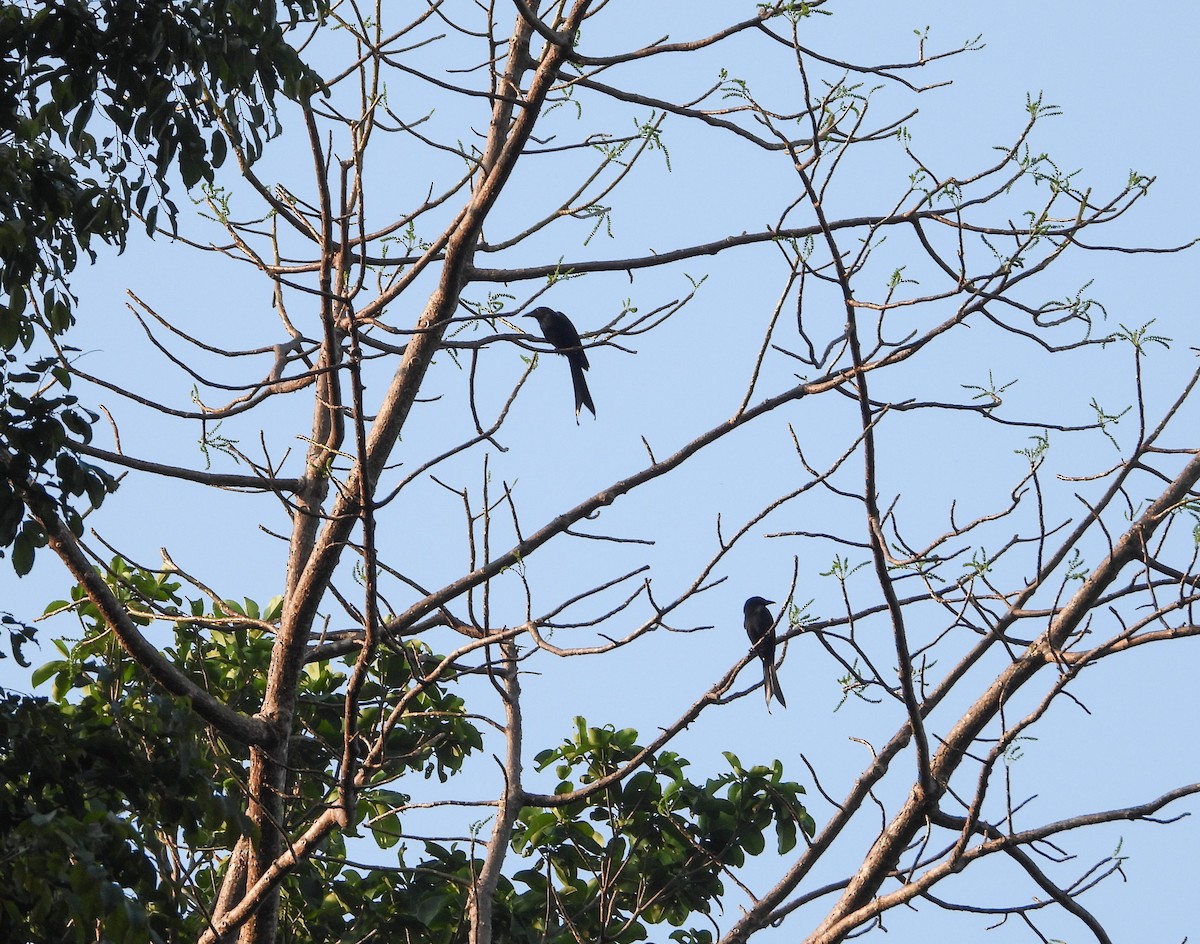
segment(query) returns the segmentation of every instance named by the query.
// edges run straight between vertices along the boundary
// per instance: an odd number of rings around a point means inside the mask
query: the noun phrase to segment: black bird
[[[577,421],[582,407],[586,406],[595,417],[596,411],[583,372],[589,368],[587,357],[578,332],[566,315],[547,307],[539,307],[523,317],[536,319],[543,336],[556,350],[567,358],[570,368],[574,390]]]
[[[787,708],[786,701],[780,687],[774,663],[775,656],[776,638],[773,629],[774,620],[767,608],[768,604],[775,603],[758,596],[753,596],[744,602],[744,626],[754,651],[763,660],[764,690],[768,708],[773,695],[782,707]]]

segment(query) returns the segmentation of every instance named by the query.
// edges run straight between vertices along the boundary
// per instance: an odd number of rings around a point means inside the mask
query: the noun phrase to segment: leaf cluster
[[[38,288],[49,327],[59,333],[71,323],[73,300],[66,282],[82,250],[94,259],[93,239],[123,248],[130,218],[135,211],[153,233],[160,204],[174,222],[176,207],[167,196],[173,173],[188,187],[213,179],[213,170],[225,161],[231,141],[251,163],[278,129],[273,112],[278,93],[299,100],[320,87],[320,81],[287,42],[273,4],[247,0],[153,3],[136,0],[52,0],[4,5],[0,10],[0,185],[0,344],[6,351],[20,341],[27,349],[34,335],[26,313],[29,286]],[[324,14],[324,0],[285,0],[291,23]],[[108,129],[96,138],[98,124]]]
[[[263,696],[275,627],[283,607],[280,597],[269,601],[189,599],[179,576],[169,571],[148,571],[115,557],[102,572],[106,583],[137,625],[170,622],[174,641],[164,651],[173,662],[233,708],[252,712]],[[133,829],[154,828],[201,841],[187,850],[194,859],[193,887],[210,887],[219,880],[222,859],[247,827],[227,828],[232,821],[224,800],[245,798],[245,749],[196,724],[194,730],[172,734],[170,741],[193,746],[185,772],[141,771],[141,793],[132,794],[123,816]],[[360,793],[351,835],[365,826],[381,849],[394,848],[402,837],[401,810],[409,796],[386,786],[411,772],[444,781],[459,771],[468,757],[483,746],[481,732],[466,718],[463,700],[447,686],[427,685],[410,698],[409,709],[387,730],[385,759],[377,765],[373,782]],[[61,656],[34,671],[33,684],[49,683],[59,705],[80,697],[111,726],[157,703],[155,689],[105,626],[101,613],[79,585],[65,599],[50,603],[46,612],[73,611],[83,630],[80,640],[55,642]],[[343,704],[346,675],[334,662],[318,662],[302,674],[286,789],[288,821],[300,822],[334,794],[344,738]],[[345,869],[346,834],[338,832],[327,839],[321,854],[288,878],[281,924],[303,939],[339,940],[346,913],[337,902],[369,894],[376,900],[434,894],[417,869],[408,891],[389,868],[369,877]],[[414,684],[413,667],[442,660],[411,641],[403,651],[383,653],[364,689],[357,746],[363,747],[383,722],[382,704]],[[161,809],[144,799],[154,795],[159,806],[181,789],[222,801],[215,807]],[[471,868],[458,850],[446,850],[438,869]],[[371,927],[394,926],[381,910],[368,923]],[[326,926],[328,937],[307,937],[301,931]],[[202,920],[192,904],[177,903],[195,921]],[[423,915],[431,906],[407,903]],[[138,878],[139,888],[151,880],[149,875]]]
[[[0,889],[0,938],[5,940],[138,942],[172,940],[193,910],[179,872],[163,868],[179,841],[207,845],[239,817],[237,804],[211,778],[212,762],[193,715],[172,700],[157,695],[115,706],[89,695],[73,705],[7,694],[0,702]]]
[[[32,485],[42,491],[51,502],[54,510],[76,536],[83,534],[83,518],[72,502],[83,497],[95,509],[118,485],[112,474],[80,457],[72,447],[71,434],[88,443],[97,414],[79,407],[77,398],[69,392],[71,376],[54,358],[44,358],[14,373],[12,354],[0,355],[0,557],[11,547],[12,565],[19,576],[31,570],[36,550],[48,541],[43,527],[30,514],[22,496]],[[49,391],[61,388],[52,396]]]
[[[50,489],[54,509],[78,535],[82,518],[69,499],[86,495],[93,508],[116,486],[113,477],[83,460],[69,447],[68,432],[88,441],[94,415],[78,409],[71,395],[45,396],[47,373],[65,390],[70,384],[68,370],[46,359],[14,373],[11,352],[19,345],[28,351],[40,330],[59,336],[73,324],[75,302],[67,282],[82,252],[96,260],[95,241],[123,248],[130,220],[136,213],[153,233],[160,205],[174,222],[176,207],[167,195],[173,178],[189,187],[212,178],[233,143],[246,163],[257,159],[266,140],[279,131],[274,109],[279,94],[297,100],[311,95],[322,84],[286,40],[286,24],[278,18],[274,5],[250,0],[211,0],[157,4],[128,0],[51,0],[0,6],[0,318],[0,348],[7,356],[0,368],[0,549],[12,548],[13,567],[22,575],[31,569],[36,550],[48,540],[41,526],[23,510],[19,494],[31,483]],[[285,0],[290,25],[325,13],[325,0]]]
[[[675,940],[700,942],[711,939],[708,929],[683,926],[718,907],[725,892],[722,874],[766,850],[766,831],[773,826],[779,854],[794,848],[799,830],[810,836],[815,825],[800,800],[804,787],[784,780],[781,763],[745,769],[735,755],[725,754],[731,771],[697,784],[684,777],[689,761],[670,751],[649,758],[641,770],[557,807],[523,809],[513,840],[514,850],[538,860],[535,866],[514,876],[531,889],[524,903],[535,906],[522,916],[536,928],[539,939],[634,941],[647,937],[645,924],[667,923],[680,929],[671,935]],[[560,780],[556,794],[571,795],[581,786],[607,781],[643,752],[634,730],[592,727],[578,717],[573,738],[535,758],[539,770],[553,767]]]
[[[181,706],[157,693],[104,625],[96,606],[78,587],[47,610],[74,610],[84,632],[80,641],[57,643],[62,656],[34,673],[35,685],[49,680],[56,703],[38,703],[64,740],[74,731],[70,750],[45,737],[45,752],[7,754],[11,840],[19,841],[22,824],[62,819],[66,833],[44,833],[45,856],[24,858],[9,906],[30,921],[49,921],[48,911],[26,908],[23,888],[33,889],[43,874],[64,888],[59,919],[86,925],[95,918],[149,939],[203,920],[193,895],[218,883],[225,855],[245,827],[237,813],[245,793],[245,749],[197,723]],[[669,923],[678,941],[708,941],[710,931],[689,925],[721,904],[725,873],[765,850],[769,828],[782,854],[815,829],[798,784],[784,780],[782,765],[747,768],[728,753],[729,772],[696,784],[685,778],[689,761],[670,751],[649,758],[631,775],[629,765],[643,752],[634,730],[590,726],[580,717],[571,738],[537,756],[538,769],[555,769],[559,796],[579,794],[562,805],[522,809],[511,847],[537,864],[497,883],[493,917],[498,940],[642,940],[648,924]],[[413,640],[401,647],[382,650],[362,692],[357,745],[382,737],[386,747],[359,793],[352,829],[329,834],[319,851],[285,879],[279,932],[282,940],[349,940],[373,933],[400,933],[413,941],[452,942],[463,939],[471,885],[483,864],[474,845],[405,835],[410,794],[394,787],[407,774],[449,780],[483,744],[448,671],[433,685],[424,674],[442,659]],[[104,570],[104,579],[137,624],[171,623],[175,642],[164,650],[172,661],[233,708],[250,711],[261,700],[281,601],[188,599],[181,576],[171,571],[146,571],[116,557]],[[302,675],[286,790],[285,816],[298,825],[335,795],[344,734],[343,703],[347,673],[333,660],[312,663]],[[113,873],[87,873],[91,897],[71,890],[71,871],[93,861],[60,851],[71,836],[97,850],[119,843],[126,852],[103,859]],[[395,849],[395,866],[351,866],[347,844],[366,832],[379,850]],[[105,812],[94,828],[75,823],[98,803]],[[167,851],[186,869],[161,869]],[[103,775],[108,762],[122,764],[122,777]],[[406,696],[406,710],[397,717],[386,710]],[[96,769],[86,776],[72,776],[69,765]],[[109,791],[96,800],[91,791],[101,783]]]

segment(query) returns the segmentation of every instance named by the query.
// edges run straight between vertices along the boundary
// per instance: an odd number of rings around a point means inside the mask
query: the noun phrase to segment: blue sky
[[[909,122],[914,148],[934,168],[957,176],[988,163],[1025,123],[1027,95],[1058,106],[1063,114],[1039,124],[1035,145],[1103,193],[1120,189],[1132,169],[1157,178],[1147,199],[1103,233],[1105,241],[1168,248],[1200,236],[1200,190],[1195,183],[1200,14],[1187,5],[1061,4],[884,3],[850,0],[811,22],[805,44],[835,58],[889,62],[908,60],[928,25],[927,49],[956,48],[979,37],[983,48],[923,69],[913,81],[954,84],[909,97],[887,87],[871,103],[878,120],[920,109]],[[530,528],[640,466],[645,438],[660,458],[732,413],[782,285],[780,261],[761,253],[701,259],[631,280],[621,273],[563,282],[544,298],[588,332],[614,317],[627,297],[644,312],[686,293],[689,277],[709,276],[693,302],[663,327],[625,346],[594,350],[589,378],[599,418],[572,422],[565,366],[543,358],[515,412],[504,452],[490,456],[492,479],[517,483]],[[677,627],[714,626],[692,634],[659,634],[603,660],[545,660],[528,684],[531,753],[568,734],[572,715],[652,733],[691,703],[744,652],[739,606],[752,592],[783,601],[795,567],[801,582],[794,599],[819,617],[839,612],[831,544],[767,534],[837,527],[852,510],[814,492],[781,509],[713,573],[727,581],[679,610]],[[538,609],[612,575],[648,562],[663,599],[681,592],[713,549],[717,513],[727,533],[801,475],[786,424],[795,428],[815,464],[831,461],[853,438],[855,413],[821,397],[712,448],[672,476],[604,512],[592,531],[656,539],[653,549],[576,541],[527,562]],[[1151,648],[1084,677],[1076,693],[1091,712],[1060,703],[1011,768],[1018,793],[1038,793],[1029,815],[1035,822],[1099,804],[1140,802],[1168,787],[1194,779],[1194,643],[1168,651]],[[266,285],[228,263],[136,238],[124,257],[107,256],[78,278],[84,370],[119,370],[136,388],[187,409],[190,383],[154,358],[124,306],[126,289],[206,337],[244,349],[281,341]],[[718,139],[698,138],[674,118],[663,129],[671,164],[652,154],[631,181],[612,228],[585,242],[591,222],[570,220],[502,260],[510,265],[631,255],[760,227],[777,217],[782,189],[797,187],[789,167]],[[864,739],[879,745],[897,727],[896,711],[851,700],[838,712],[840,669],[810,637],[794,639],[780,675],[790,708],[766,715],[757,692],[683,734],[675,748],[706,774],[721,770],[720,750],[734,750],[746,763],[783,758],[790,776],[808,785],[818,823],[824,809],[797,754],[810,758],[833,796],[842,795],[866,762]],[[157,566],[160,545],[231,597],[269,598],[279,591],[284,547],[261,536],[260,524],[281,528],[279,514],[251,498],[217,497],[135,477],[89,523],[144,565]],[[1033,432],[938,416],[880,431],[887,460],[881,486],[918,533],[941,533],[952,495],[966,517],[994,508],[1021,473],[1020,449]],[[949,346],[879,386],[893,396],[960,396],[963,385],[1019,380],[1005,396],[1013,417],[1041,415],[1048,403],[1065,423],[1087,422],[1092,396],[1116,411],[1133,396],[1120,359],[1046,358],[1004,337]],[[1174,343],[1154,353],[1147,372],[1151,410],[1175,398],[1195,364],[1194,252],[1180,255],[1080,254],[1063,263],[1045,291],[1066,295],[1087,284],[1109,313],[1098,332],[1150,322]],[[1176,941],[1199,932],[1190,889],[1199,864],[1196,827],[1187,819],[1178,825],[1108,828],[1078,840],[1080,864],[1110,853],[1122,838],[1128,884],[1109,884],[1086,900],[1117,939]],[[383,548],[436,580],[462,569],[461,502],[425,480],[397,500],[382,536]],[[639,39],[695,37],[730,17],[731,3],[613,4],[585,39],[599,56]],[[439,397],[406,432],[397,458],[411,467],[456,437],[464,420],[462,373],[443,357],[424,391]],[[826,209],[837,217],[882,210],[903,188],[897,149],[881,144],[831,191]],[[128,452],[146,455],[159,447],[195,465],[197,432],[96,397],[117,414]],[[494,242],[538,216],[540,194],[572,183],[541,175],[532,161],[500,204],[487,236]],[[64,574],[47,554],[29,578],[0,571],[4,608],[28,618],[65,590]],[[371,169],[381,215],[420,198],[435,171],[382,161]],[[1049,469],[1069,476],[1095,473],[1119,455],[1096,437],[1054,436]],[[796,93],[736,44],[706,62],[780,103]],[[888,918],[894,942],[980,932],[977,917],[926,925],[933,906]],[[1012,873],[984,866],[938,889],[948,898],[1001,900]],[[279,142],[267,156],[264,173],[300,194],[307,171],[303,147]],[[629,74],[663,94],[696,84],[672,59],[653,59]],[[272,407],[271,442],[300,454],[305,412]],[[498,396],[520,373],[518,352],[500,346],[482,375]],[[520,588],[500,582],[494,590],[498,621],[522,619]],[[761,397],[786,388],[793,364],[773,356],[757,389]],[[1063,516],[1078,514],[1074,483],[1048,482],[1048,493]],[[809,927],[803,913],[761,936],[765,942],[795,939]],[[452,482],[478,489],[482,469],[476,460],[450,468]],[[780,867],[764,859],[749,870],[751,888],[768,888]],[[418,293],[391,312],[396,324],[410,324],[424,296]],[[1085,933],[1071,918],[1043,926],[1071,942]],[[251,445],[265,420],[226,428]],[[22,675],[10,660],[0,665],[0,679],[20,689]],[[880,280],[905,258],[881,249]],[[431,122],[452,130],[462,118],[443,109]],[[1012,921],[992,939],[1027,940]],[[629,131],[631,116],[614,109],[616,127]],[[395,88],[395,103],[421,112]],[[832,304],[828,337],[841,326]],[[530,285],[508,287],[522,301]],[[45,642],[34,664],[53,656]],[[566,120],[546,126],[570,135]],[[1128,443],[1129,421],[1115,435]]]

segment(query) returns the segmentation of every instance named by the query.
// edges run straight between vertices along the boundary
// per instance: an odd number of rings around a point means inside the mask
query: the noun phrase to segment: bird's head
[[[745,601],[744,608],[744,612],[748,612],[760,606],[773,605],[775,601],[768,600],[760,596],[753,596]]]
[[[540,325],[544,319],[553,315],[554,311],[547,307],[541,306],[522,316],[526,318],[532,318],[538,321]]]

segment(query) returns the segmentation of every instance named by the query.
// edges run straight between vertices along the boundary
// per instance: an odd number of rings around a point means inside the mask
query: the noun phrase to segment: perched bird
[[[776,640],[773,628],[774,620],[766,606],[775,602],[754,595],[744,602],[744,626],[752,645],[752,650],[763,660],[764,690],[768,707],[774,695],[782,707],[787,708],[786,701],[780,687],[775,667],[775,654]]]
[[[571,373],[574,390],[577,420],[582,407],[586,406],[595,417],[596,411],[583,372],[590,367],[578,331],[565,314],[546,307],[539,307],[523,317],[535,318],[543,336],[556,350],[567,358]]]

